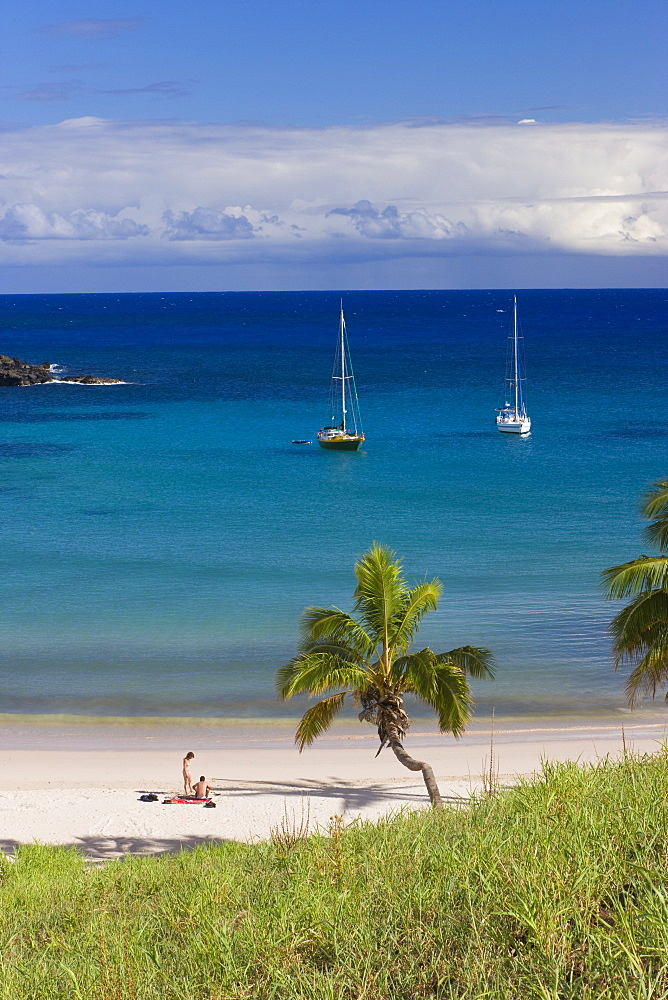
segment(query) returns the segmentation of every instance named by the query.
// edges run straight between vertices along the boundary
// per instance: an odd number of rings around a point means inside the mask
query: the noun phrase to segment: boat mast
[[[517,322],[516,296],[514,296],[514,364],[515,386],[515,416],[517,420],[519,417],[519,376],[518,353]]]
[[[343,309],[341,299],[340,308],[340,341],[341,363],[341,387],[342,397],[341,401],[342,411],[342,430],[346,434],[346,413],[345,390],[346,386],[345,359],[345,323]]]

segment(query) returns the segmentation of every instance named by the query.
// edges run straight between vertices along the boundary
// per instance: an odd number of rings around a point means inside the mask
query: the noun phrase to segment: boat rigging
[[[513,401],[509,402],[507,397],[504,406],[497,410],[496,423],[498,431],[523,435],[530,433],[531,427],[531,421],[526,411],[525,394],[525,388],[523,384],[527,381],[522,374],[523,360],[522,354],[523,338],[518,333],[517,308],[517,298],[513,296],[513,325],[509,340],[508,360],[506,376],[507,394]]]
[[[365,438],[362,427],[355,381],[349,351],[342,301],[340,307],[339,331],[332,379],[332,423],[320,429],[317,435],[318,442],[323,449],[333,450],[357,451]],[[334,423],[340,413],[340,423]]]

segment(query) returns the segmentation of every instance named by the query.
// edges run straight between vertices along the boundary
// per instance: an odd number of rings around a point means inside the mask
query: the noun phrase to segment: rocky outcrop
[[[87,385],[98,385],[121,384],[125,384],[124,380],[108,378],[103,378],[91,376],[64,376],[58,380],[64,382],[74,382]]]
[[[55,381],[50,371],[51,365],[47,362],[40,365],[31,365],[23,362],[17,358],[12,358],[0,354],[0,386],[16,386],[37,384]]]
[[[56,378],[51,371],[51,364],[47,362],[37,365],[30,365],[17,358],[0,355],[0,386],[26,386],[57,381],[64,382],[73,382],[90,385],[123,384],[123,380],[107,378],[101,378],[87,375],[79,376],[67,376]]]

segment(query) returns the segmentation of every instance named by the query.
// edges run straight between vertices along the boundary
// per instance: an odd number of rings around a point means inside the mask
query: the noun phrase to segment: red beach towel
[[[212,800],[209,798],[179,797],[175,796],[164,800],[163,804],[195,804],[204,805]]]

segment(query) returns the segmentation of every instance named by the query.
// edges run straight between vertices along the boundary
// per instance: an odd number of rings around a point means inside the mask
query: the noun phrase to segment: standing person
[[[195,756],[193,752],[188,752],[183,760],[183,771],[184,793],[186,795],[192,795],[193,793],[192,778],[189,767],[190,762]]]
[[[199,780],[194,787],[195,797],[198,799],[204,799],[208,797],[211,787],[207,782],[205,776],[201,775]]]

